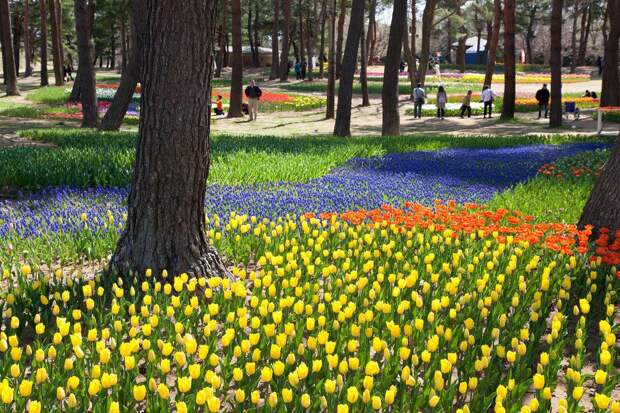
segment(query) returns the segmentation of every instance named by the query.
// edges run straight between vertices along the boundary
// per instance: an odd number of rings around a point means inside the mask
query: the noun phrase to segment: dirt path
[[[596,134],[596,122],[585,113],[580,120],[567,120],[563,128],[549,129],[545,120],[537,120],[535,113],[518,114],[515,121],[503,122],[498,119],[498,115],[491,119],[484,119],[480,116],[463,119],[452,117],[441,120],[429,117],[414,121],[413,116],[405,114],[405,110],[412,107],[409,101],[403,100],[399,103],[401,119],[401,134],[419,134],[440,133],[466,135],[492,134],[498,135],[549,134]],[[233,134],[271,135],[286,136],[297,135],[332,134],[335,120],[325,120],[324,108],[311,111],[298,112],[259,113],[257,121],[249,122],[247,117],[235,119],[217,118],[212,125],[212,130],[219,132]],[[381,133],[382,116],[380,99],[371,99],[371,107],[360,107],[360,99],[354,99],[353,109],[351,115],[351,135],[377,135]],[[610,124],[604,129],[609,132],[618,131],[617,125]]]

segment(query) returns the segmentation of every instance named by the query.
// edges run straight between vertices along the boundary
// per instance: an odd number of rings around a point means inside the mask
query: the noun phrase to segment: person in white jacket
[[[484,113],[483,118],[486,118],[487,112],[488,109],[488,113],[490,119],[492,116],[492,109],[494,98],[495,97],[497,96],[488,85],[484,85],[483,90],[481,95],[481,99],[484,104]]]

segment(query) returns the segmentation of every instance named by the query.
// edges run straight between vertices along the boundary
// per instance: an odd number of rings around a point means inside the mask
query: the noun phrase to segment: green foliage
[[[64,104],[68,100],[70,93],[66,91],[66,86],[48,86],[44,87],[38,88],[27,94],[27,99],[34,102],[49,105],[60,105]]]
[[[419,136],[338,138],[332,137],[276,137],[215,135],[212,139],[212,160],[209,181],[224,184],[247,184],[282,181],[298,182],[324,175],[337,166],[354,157],[366,157],[420,150],[434,150],[450,147],[500,147],[539,143],[557,144],[580,141],[592,141],[591,137],[570,136],[460,137],[436,135]],[[64,185],[84,187],[97,186],[125,186],[131,182],[137,132],[104,132],[80,129],[37,129],[20,132],[22,136],[53,143],[56,147],[18,148],[0,148],[0,182],[11,188],[34,189],[42,187]]]

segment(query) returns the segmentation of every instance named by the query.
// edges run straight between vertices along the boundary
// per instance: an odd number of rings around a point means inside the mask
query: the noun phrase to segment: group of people
[[[307,64],[305,60],[301,61],[296,61],[294,68],[295,68],[296,78],[298,80],[305,80],[307,71]]]
[[[425,103],[427,97],[424,89],[419,82],[411,95],[414,102],[414,119],[421,119],[422,115],[422,108]],[[497,96],[489,86],[485,85],[481,95],[481,100],[484,105],[484,114],[483,118],[487,117],[491,118],[494,98]],[[439,85],[436,96],[436,105],[437,111],[436,117],[442,120],[444,119],[446,106],[448,102],[448,98],[447,93],[443,85]],[[468,90],[463,98],[460,110],[460,117],[464,119],[465,113],[470,119],[472,111],[471,104],[472,94],[472,90]]]
[[[260,99],[262,95],[262,90],[256,84],[254,80],[251,80],[249,85],[246,88],[244,93],[248,101],[247,103],[243,102],[242,105],[242,112],[247,115],[249,115],[249,120],[252,121],[257,119],[258,112]],[[222,116],[225,114],[223,108],[223,99],[222,95],[217,95],[216,106],[213,110],[215,115]]]

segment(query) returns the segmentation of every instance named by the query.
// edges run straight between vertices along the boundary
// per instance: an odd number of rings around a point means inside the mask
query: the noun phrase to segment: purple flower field
[[[209,185],[205,205],[208,214],[217,214],[225,221],[230,212],[244,213],[261,217],[273,217],[310,212],[342,212],[353,209],[375,209],[385,202],[398,205],[406,200],[430,205],[436,199],[448,200],[453,199],[460,203],[471,202],[487,202],[496,193],[535,176],[540,165],[585,151],[608,147],[603,144],[580,143],[560,145],[534,145],[495,149],[478,149],[460,148],[387,155],[375,158],[355,158],[325,176],[302,183],[276,183],[242,186]],[[0,237],[11,235],[23,238],[61,232],[68,233],[79,232],[87,226],[94,230],[109,228],[108,221],[110,213],[116,224],[122,222],[128,188],[94,188],[90,189],[50,188],[10,200],[0,201]],[[86,213],[87,221],[81,218]]]

